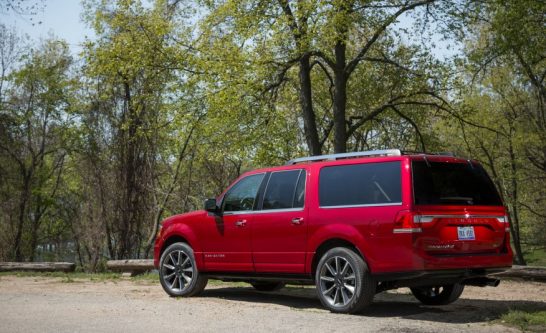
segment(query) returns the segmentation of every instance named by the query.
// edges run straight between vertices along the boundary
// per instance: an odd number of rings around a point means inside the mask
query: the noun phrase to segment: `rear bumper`
[[[503,267],[477,268],[430,270],[410,271],[373,274],[373,278],[378,282],[382,282],[388,284],[388,289],[402,287],[412,287],[449,284],[458,283],[464,283],[464,281],[473,279],[485,277],[491,274],[502,272],[510,268],[512,266],[507,266]]]
[[[378,281],[393,281],[400,280],[423,279],[443,279],[441,278],[450,279],[466,279],[478,277],[483,277],[492,274],[501,272],[511,268],[509,267],[497,267],[499,268],[477,269],[461,269],[439,270],[415,271],[384,273],[371,275]]]

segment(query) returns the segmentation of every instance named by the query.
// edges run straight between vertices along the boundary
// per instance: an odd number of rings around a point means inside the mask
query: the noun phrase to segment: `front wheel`
[[[194,296],[203,291],[209,279],[202,276],[198,271],[196,266],[194,254],[192,249],[187,243],[174,243],[167,248],[163,253],[160,259],[160,265],[159,269],[160,281],[163,288],[170,296]]]
[[[426,305],[446,305],[451,303],[457,300],[461,295],[464,289],[464,285],[457,283],[448,285],[434,286],[410,288],[414,296],[422,303]]]
[[[343,313],[356,313],[361,311],[371,303],[375,294],[376,284],[370,275],[367,266],[362,258],[352,250],[347,248],[340,247],[329,250],[325,253],[320,260],[317,266],[315,277],[315,281],[319,298],[322,304],[332,312]]]

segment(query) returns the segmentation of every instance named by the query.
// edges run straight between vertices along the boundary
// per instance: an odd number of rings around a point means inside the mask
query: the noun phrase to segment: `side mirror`
[[[206,199],[204,203],[204,209],[209,212],[216,213],[219,211],[219,207],[217,205],[216,199],[214,198],[210,199]]]

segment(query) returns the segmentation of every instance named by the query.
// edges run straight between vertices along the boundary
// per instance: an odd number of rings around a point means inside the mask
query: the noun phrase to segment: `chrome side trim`
[[[393,229],[393,233],[417,233],[422,232],[422,229],[420,228],[400,228],[398,229]]]
[[[239,215],[244,215],[253,214],[257,211],[252,210],[249,210],[245,211],[236,211],[224,212],[223,211],[222,216]]]
[[[289,208],[285,209],[279,209],[259,210],[239,211],[229,212],[225,212],[223,215],[225,216],[234,215],[238,215],[259,214],[275,213],[292,212],[300,212],[304,211],[304,208]]]
[[[505,216],[493,215],[470,215],[466,214],[454,215],[449,215],[437,214],[435,215],[415,215],[414,218],[414,222],[419,223],[428,223],[433,221],[433,219],[438,218],[455,218],[462,219],[483,218],[494,218],[498,220],[499,222],[504,223],[505,221]]]
[[[347,205],[327,206],[319,206],[319,208],[324,209],[328,209],[345,208],[349,208],[368,207],[373,207],[392,206],[397,206],[402,205],[402,202],[398,202],[394,203],[374,204],[367,204],[351,205]]]
[[[255,214],[277,213],[288,212],[297,212],[304,211],[304,208],[288,208],[284,209],[268,209],[264,210],[254,211]]]

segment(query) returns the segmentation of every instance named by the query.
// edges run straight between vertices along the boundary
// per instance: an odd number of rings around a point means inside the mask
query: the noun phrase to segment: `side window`
[[[401,166],[399,161],[393,162],[371,163],[325,167],[320,171],[319,182],[319,201],[321,207],[336,206],[347,206],[391,204],[401,203]]]
[[[259,187],[264,176],[264,174],[257,174],[255,175],[248,176],[242,179],[233,186],[225,196],[223,204],[223,212],[244,211],[253,210],[254,204]]]
[[[300,170],[292,170],[288,171],[274,172],[271,175],[265,192],[262,210],[279,209],[289,209],[295,207],[303,207],[301,206],[294,206],[295,198],[297,190],[298,180],[300,174]]]
[[[300,208],[304,207],[305,191],[306,175],[306,171],[302,170],[299,177],[295,193],[293,207],[296,208]]]

